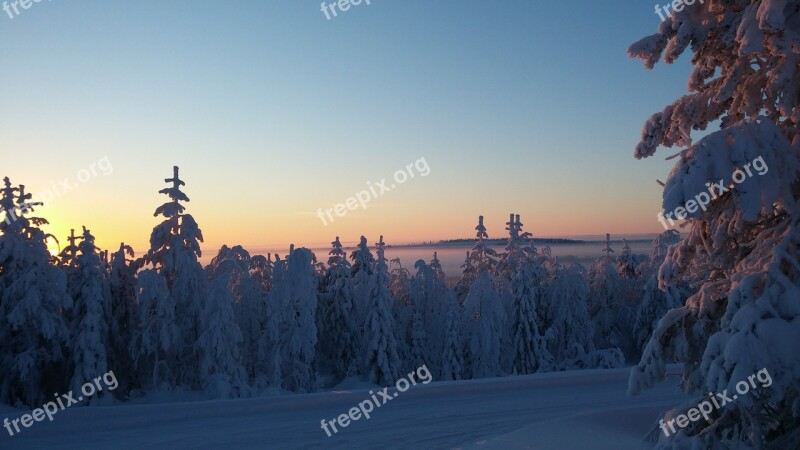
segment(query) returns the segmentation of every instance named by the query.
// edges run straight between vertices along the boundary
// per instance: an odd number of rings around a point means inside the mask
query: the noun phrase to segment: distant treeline
[[[411,247],[445,245],[463,244],[467,246],[473,245],[475,241],[475,238],[465,239],[456,239],[424,242],[418,243],[395,245],[387,245],[386,248]],[[532,238],[527,241],[535,245],[538,244],[544,245],[557,244],[584,244],[588,242],[581,240],[558,238]],[[484,241],[486,245],[493,246],[501,246],[507,244],[507,239],[486,239]]]

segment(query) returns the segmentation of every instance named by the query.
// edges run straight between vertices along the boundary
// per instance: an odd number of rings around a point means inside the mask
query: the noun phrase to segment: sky
[[[167,198],[159,193],[178,164],[190,202],[187,207],[204,232],[206,253],[223,244],[253,246],[321,245],[340,235],[343,242],[356,242],[361,234],[396,244],[473,236],[478,214],[485,216],[490,237],[502,237],[509,212],[520,213],[526,230],[538,236],[656,233],[664,230],[655,217],[661,208],[661,189],[656,180],[665,180],[674,162],[665,160],[676,148],[638,162],[632,155],[646,118],[686,92],[689,59],[648,71],[625,53],[628,45],[655,31],[660,21],[651,4],[619,0],[593,1],[370,0],[327,19],[318,0],[214,1],[44,0],[17,14],[0,12],[0,66],[4,72],[0,103],[0,173],[47,203],[37,211],[51,222],[48,231],[62,238],[85,224],[102,248],[116,249],[122,240],[144,253],[157,218],[152,213]],[[326,210],[385,179],[396,187],[370,198],[367,206],[323,219]],[[392,175],[410,165],[414,177],[395,184]]]

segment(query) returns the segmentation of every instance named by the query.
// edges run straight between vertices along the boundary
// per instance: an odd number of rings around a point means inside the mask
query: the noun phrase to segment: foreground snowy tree
[[[465,301],[463,321],[463,332],[462,337],[465,341],[464,367],[467,378],[484,378],[502,375],[501,360],[501,340],[503,335],[506,315],[499,296],[494,289],[490,275],[485,269],[481,269],[473,283]]]
[[[442,363],[442,356],[445,342],[446,322],[448,313],[458,307],[454,295],[447,287],[442,269],[435,253],[430,266],[420,259],[416,264],[417,273],[412,281],[411,292],[410,296],[412,301],[412,352],[414,356],[414,366],[408,369],[415,369],[423,364],[427,364],[432,373],[438,378]]]
[[[688,82],[690,92],[647,121],[634,155],[638,158],[651,157],[659,146],[684,147],[666,184],[663,197],[665,211],[676,211],[688,220],[688,232],[683,241],[671,248],[660,270],[659,281],[663,290],[680,281],[699,280],[698,291],[687,300],[685,306],[668,311],[654,331],[639,365],[632,370],[628,390],[633,395],[665,378],[665,365],[676,360],[684,363],[683,388],[700,399],[702,392],[736,392],[736,385],[764,368],[771,374],[772,385],[755,390],[713,413],[710,423],[702,419],[666,438],[657,428],[660,448],[797,448],[800,444],[800,354],[794,347],[800,338],[800,132],[798,45],[800,40],[800,0],[706,2],[676,13],[662,23],[657,33],[630,46],[629,55],[643,59],[649,69],[662,57],[669,64],[690,48],[694,70]],[[694,144],[691,130],[701,130],[719,119],[720,128]],[[687,404],[666,413],[667,420],[686,412]]]
[[[0,225],[0,316],[0,403],[26,405],[34,408],[51,397],[53,392],[62,392],[70,378],[63,376],[67,369],[65,349],[69,341],[70,333],[62,314],[73,305],[67,293],[66,277],[63,272],[50,264],[50,254],[46,245],[47,236],[39,227],[48,223],[44,218],[27,217],[40,203],[30,202],[31,195],[26,193],[24,185],[13,187],[9,179],[4,178],[4,187],[0,188],[0,211],[3,215]]]
[[[136,272],[139,266],[133,258],[135,253],[131,247],[121,243],[119,250],[111,255],[109,274],[109,286],[111,301],[110,336],[109,349],[109,367],[113,368],[119,383],[119,388],[114,391],[114,395],[120,397],[126,397],[131,388],[139,384],[130,354],[130,344],[137,326],[138,316],[136,297]]]
[[[352,280],[350,276],[351,268],[338,236],[332,243],[332,248],[329,253],[326,290],[320,299],[321,304],[327,303],[327,307],[321,309],[326,315],[322,321],[324,327],[320,332],[320,363],[323,368],[332,372],[335,381],[340,381],[346,377],[355,375],[359,367],[358,350],[358,345],[361,340],[360,328],[355,320],[354,311],[354,292]]]
[[[351,268],[354,290],[354,310],[357,323],[363,323],[366,319],[366,314],[370,307],[370,300],[371,290],[370,279],[373,275],[375,270],[375,259],[370,250],[368,244],[366,237],[361,236],[360,241],[357,247],[350,256],[353,261]]]
[[[73,337],[72,352],[74,368],[71,383],[72,390],[77,392],[84,383],[106,373],[108,369],[109,323],[111,301],[109,284],[105,274],[103,262],[95,245],[95,238],[84,226],[79,249],[79,253],[75,259],[75,273],[71,279],[69,288],[74,304],[71,315],[73,319],[72,328]],[[98,393],[99,397],[105,393]]]
[[[130,351],[135,367],[142,373],[143,377],[149,375],[150,388],[160,388],[163,381],[169,386],[175,386],[175,377],[170,363],[181,344],[180,336],[175,317],[177,313],[175,305],[171,296],[165,279],[152,269],[148,269],[139,273],[136,286],[136,296],[139,307],[138,328],[132,338]]]
[[[443,381],[456,380],[462,379],[464,370],[464,364],[462,346],[461,342],[462,340],[459,329],[459,318],[456,308],[449,310],[446,318],[443,351],[441,359],[440,379]]]
[[[505,312],[500,298],[496,291],[490,274],[495,272],[497,265],[497,253],[486,245],[484,240],[488,239],[483,216],[479,216],[479,221],[476,227],[476,241],[469,256],[471,272],[464,275],[470,277],[468,292],[464,300],[461,328],[463,355],[463,372],[466,379],[498,376],[502,373],[501,362],[501,340],[504,332]]]
[[[593,325],[589,317],[588,308],[589,288],[586,278],[586,272],[582,265],[572,263],[564,266],[557,266],[553,279],[548,283],[547,294],[549,301],[549,307],[545,312],[544,321],[546,328],[545,338],[549,352],[554,357],[556,366],[562,369],[567,369],[583,367],[591,367],[585,357],[594,351],[593,336]]]
[[[250,393],[246,371],[241,363],[240,354],[240,348],[243,338],[234,316],[234,297],[228,287],[228,281],[224,275],[218,277],[210,284],[210,290],[201,320],[202,330],[197,343],[198,351],[201,355],[200,364],[200,375],[202,384],[207,394],[214,398],[221,399],[242,397]]]
[[[650,259],[637,267],[637,273],[644,283],[642,290],[642,298],[637,310],[634,325],[634,336],[636,340],[637,348],[644,348],[652,332],[656,327],[658,322],[669,310],[680,307],[689,296],[690,289],[686,282],[670,284],[664,292],[660,289],[658,279],[658,272],[666,257],[668,248],[680,241],[680,234],[673,230],[667,230],[655,238],[650,254]]]
[[[228,247],[224,244],[219,252],[206,269],[212,284],[219,280],[224,281],[228,290],[234,295],[232,305],[236,324],[242,335],[242,339],[238,359],[246,371],[250,380],[254,381],[257,377],[257,372],[262,368],[259,359],[258,342],[266,327],[266,291],[261,268],[265,266],[266,259],[262,257],[251,257],[249,253],[240,246]],[[231,323],[223,326],[233,329]],[[218,296],[224,293],[218,292]]]
[[[170,186],[159,191],[171,200],[156,209],[154,216],[162,216],[166,219],[153,229],[150,239],[150,249],[144,257],[144,262],[151,265],[165,279],[177,312],[175,318],[181,341],[174,355],[175,359],[172,363],[177,384],[196,388],[200,385],[198,365],[199,355],[195,344],[201,332],[200,316],[204,305],[207,286],[206,272],[197,260],[201,255],[200,244],[203,240],[202,233],[193,217],[184,213],[185,209],[181,202],[188,202],[189,198],[179,189],[186,184],[179,178],[179,168],[175,165],[173,177],[165,180]]]
[[[607,233],[605,245],[602,250],[605,255],[595,260],[589,275],[590,296],[589,311],[594,327],[595,334],[594,341],[597,348],[617,347],[627,356],[633,356],[636,352],[633,342],[632,322],[634,315],[633,311],[626,295],[626,286],[617,269],[617,262],[610,254],[615,252],[610,246],[610,237]]]
[[[388,287],[390,282],[387,263],[384,253],[383,235],[379,241],[376,245],[377,258],[375,272],[369,277],[368,306],[364,335],[365,348],[366,356],[364,360],[363,371],[367,376],[370,382],[385,386],[393,384],[399,376],[400,362],[397,349],[397,343],[394,330],[394,322],[391,310],[392,299]]]
[[[528,260],[521,262],[511,282],[511,298],[510,315],[508,323],[510,335],[510,351],[511,367],[516,374],[528,374],[551,369],[554,363],[553,356],[549,353],[545,341],[542,337],[537,324],[535,289],[533,281],[533,261]]]
[[[294,392],[311,392],[317,388],[316,359],[316,351],[318,335],[315,317],[318,299],[315,272],[312,264],[314,257],[310,250],[303,248],[291,250],[287,260],[276,265],[276,276],[274,288],[271,292],[269,305],[270,313],[268,328],[272,349],[273,363],[272,384]]]

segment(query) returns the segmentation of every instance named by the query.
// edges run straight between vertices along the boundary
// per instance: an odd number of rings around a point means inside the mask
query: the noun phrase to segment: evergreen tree
[[[152,388],[160,388],[163,381],[174,387],[174,375],[172,367],[169,362],[173,360],[175,353],[181,345],[181,339],[176,323],[176,306],[170,293],[165,279],[153,269],[146,269],[138,274],[136,289],[136,297],[139,308],[138,328],[131,342],[131,356],[134,362],[134,366],[145,374],[150,373]]]
[[[78,255],[75,259],[75,272],[70,284],[69,289],[74,302],[72,330],[73,336],[72,353],[74,368],[71,383],[72,390],[77,392],[83,384],[108,372],[109,326],[111,299],[110,288],[99,252],[95,245],[95,238],[84,226]],[[100,392],[93,399],[105,394]]]
[[[370,382],[385,386],[393,384],[397,379],[399,375],[400,362],[397,350],[397,343],[394,331],[393,317],[391,311],[391,296],[389,292],[389,275],[384,250],[383,235],[376,245],[377,259],[375,272],[369,277],[369,307],[367,315],[365,332],[366,354],[364,365],[364,371],[368,376]],[[365,246],[365,239],[361,241]]]
[[[113,368],[120,386],[114,391],[114,395],[122,398],[126,397],[132,387],[139,384],[130,355],[130,347],[138,322],[138,306],[136,300],[136,272],[139,266],[137,261],[133,260],[134,250],[130,247],[121,242],[119,250],[111,255],[109,266],[109,286],[111,302],[110,331],[110,339],[108,351],[109,367]]]
[[[367,239],[361,235],[359,246],[352,253],[350,257],[353,261],[351,272],[353,278],[354,294],[354,310],[357,323],[365,323],[367,313],[370,308],[370,303],[371,287],[370,282],[375,270],[375,260],[368,246]]]
[[[412,343],[414,366],[409,369],[414,369],[426,363],[437,379],[441,369],[445,335],[446,330],[444,326],[449,311],[458,307],[453,293],[447,288],[444,275],[435,252],[434,257],[429,266],[422,259],[416,262],[417,273],[412,281],[411,294],[413,312],[412,321]]]
[[[554,277],[547,287],[547,296],[550,300],[545,319],[547,326],[546,338],[548,351],[556,358],[556,366],[561,369],[591,368],[589,357],[594,351],[593,336],[593,324],[590,319],[588,310],[589,288],[586,278],[586,271],[580,264],[571,263],[564,266],[557,265]]]
[[[154,228],[150,240],[150,249],[144,257],[145,263],[151,265],[166,280],[175,308],[180,313],[175,316],[181,342],[174,355],[173,370],[176,385],[200,387],[198,361],[199,355],[195,344],[201,332],[200,316],[205,300],[208,285],[205,271],[197,260],[201,255],[200,243],[203,239],[202,233],[193,217],[184,213],[185,208],[181,202],[188,202],[189,198],[179,189],[186,184],[179,177],[179,168],[175,165],[173,177],[164,180],[172,185],[159,191],[171,200],[156,209],[154,216],[162,216],[166,219]]]
[[[610,235],[606,233],[606,240],[602,251],[605,255],[595,260],[589,275],[590,294],[589,313],[593,323],[595,333],[594,338],[595,346],[599,348],[619,348],[627,357],[632,357],[636,352],[633,342],[633,333],[632,329],[633,313],[625,295],[625,287],[623,281],[618,272],[616,261],[611,255],[614,251],[610,245]]]
[[[447,315],[447,319],[445,323],[445,336],[440,374],[441,380],[445,381],[462,379],[463,369],[464,364],[461,343],[461,337],[459,331],[459,320],[455,309],[451,309]]]
[[[636,270],[640,278],[645,280],[642,293],[642,299],[637,310],[634,326],[634,332],[637,348],[643,348],[661,318],[670,310],[682,306],[685,299],[689,297],[691,289],[684,283],[678,283],[668,286],[666,291],[662,291],[659,287],[658,278],[658,270],[665,260],[669,246],[676,244],[680,241],[680,234],[673,230],[667,230],[655,238],[649,259],[638,266]]]
[[[329,269],[327,273],[326,292],[320,299],[321,304],[326,302],[329,306],[323,310],[327,315],[323,322],[325,329],[320,331],[320,345],[321,351],[320,358],[324,363],[325,368],[332,372],[336,381],[341,381],[344,377],[354,376],[358,369],[358,344],[361,340],[361,335],[359,327],[355,321],[354,310],[354,293],[352,280],[350,276],[351,267],[342,248],[341,240],[337,237],[333,242],[328,261]]]
[[[257,372],[261,369],[259,361],[258,342],[266,327],[266,316],[267,312],[265,283],[263,279],[262,267],[266,266],[264,257],[253,257],[241,246],[228,247],[224,244],[218,253],[206,269],[212,283],[219,280],[224,281],[228,290],[234,295],[232,305],[235,324],[242,337],[242,343],[238,347],[238,360],[246,372],[249,380],[255,381],[258,376]],[[222,324],[223,328],[234,329],[234,324]],[[225,295],[220,290],[217,297]]]
[[[286,262],[278,261],[275,268],[274,289],[270,292],[268,332],[270,339],[269,345],[273,356],[272,375],[272,384],[294,392],[311,392],[316,389],[316,351],[318,335],[315,317],[318,300],[315,274],[312,262],[314,257],[312,252],[304,248],[292,249]]]
[[[696,395],[691,404],[696,404],[703,392],[734,392],[736,384],[764,368],[771,374],[772,385],[749,393],[714,413],[711,421],[699,421],[667,439],[660,433],[659,448],[796,448],[800,442],[800,354],[793,346],[800,335],[800,145],[797,44],[800,33],[800,4],[797,0],[769,1],[742,0],[685,8],[665,20],[656,33],[630,46],[629,55],[643,59],[649,69],[662,57],[670,64],[688,50],[695,67],[688,84],[690,92],[648,119],[635,152],[637,159],[652,156],[659,146],[688,148],[681,151],[664,189],[664,211],[687,210],[687,234],[681,242],[671,247],[658,275],[662,290],[677,282],[697,282],[697,290],[682,307],[671,310],[659,322],[637,367],[632,370],[628,391],[633,395],[665,378],[665,364],[675,361],[684,362],[683,389]],[[720,129],[693,143],[691,130],[702,130],[719,119]],[[673,416],[686,411],[686,405],[669,412]],[[707,200],[709,206],[700,208],[697,202]]]
[[[239,349],[243,340],[242,335],[234,317],[234,297],[228,287],[227,276],[223,275],[218,277],[210,284],[210,294],[201,319],[202,325],[202,332],[197,343],[198,351],[201,355],[200,364],[200,371],[201,381],[206,392],[213,398],[235,398],[248,395],[250,391],[247,378],[247,374],[241,363]]]
[[[498,376],[502,374],[501,365],[501,337],[505,330],[505,314],[500,298],[494,289],[491,278],[487,270],[481,269],[470,290],[465,302],[463,333],[462,337],[465,341],[465,348],[464,365],[467,378],[481,378]]]
[[[49,262],[51,258],[46,242],[48,236],[39,227],[48,223],[44,218],[27,217],[40,203],[30,202],[31,195],[26,193],[23,185],[14,188],[9,179],[4,178],[4,186],[0,191],[0,209],[4,214],[4,221],[0,221],[0,403],[33,407],[40,405],[55,392],[63,392],[67,381],[62,374],[66,371],[66,349],[71,335],[62,314],[73,306],[67,291],[65,274]]]
[[[521,263],[511,283],[511,313],[509,318],[511,362],[514,371],[519,374],[528,374],[551,369],[553,365],[553,360],[541,335],[537,323],[537,317],[535,301],[535,289],[533,283],[533,262],[529,260]]]

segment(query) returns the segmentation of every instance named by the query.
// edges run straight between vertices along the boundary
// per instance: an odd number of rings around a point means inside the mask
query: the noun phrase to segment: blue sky
[[[660,186],[672,165],[664,155],[638,162],[631,155],[646,118],[685,92],[689,60],[648,71],[625,54],[628,44],[655,31],[660,21],[650,4],[619,1],[474,1],[372,0],[327,21],[318,1],[292,0],[246,1],[44,1],[14,17],[0,16],[0,36],[5,85],[0,103],[4,175],[36,192],[106,156],[114,164],[114,174],[96,178],[52,201],[44,211],[57,234],[86,223],[104,246],[115,247],[121,239],[142,248],[155,221],[151,213],[161,201],[157,192],[175,163],[181,166],[193,212],[210,244],[310,244],[384,233],[393,243],[470,236],[478,214],[486,215],[490,236],[500,236],[508,212],[520,212],[528,229],[539,235],[659,232]],[[431,176],[415,179],[326,226],[313,214],[421,157],[429,161]]]

